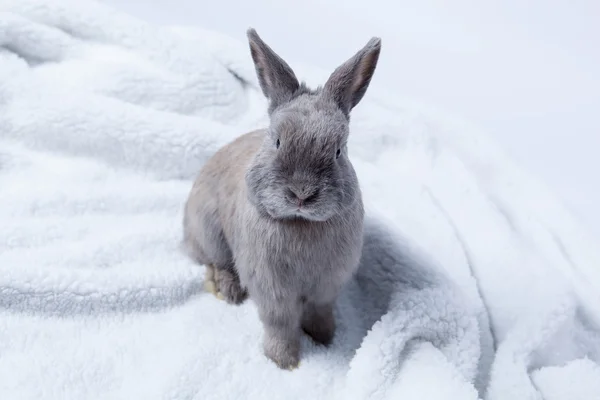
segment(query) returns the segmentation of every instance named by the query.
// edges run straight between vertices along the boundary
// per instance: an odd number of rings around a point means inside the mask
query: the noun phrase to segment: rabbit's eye
[[[276,144],[276,148],[279,148],[280,146],[280,141],[281,140],[277,139]]]
[[[341,155],[341,149],[337,149],[336,154],[336,159],[340,157],[339,156]]]

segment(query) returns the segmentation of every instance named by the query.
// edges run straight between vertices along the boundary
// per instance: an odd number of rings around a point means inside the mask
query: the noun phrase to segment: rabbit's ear
[[[299,83],[293,71],[288,64],[271,49],[259,36],[253,28],[249,28],[247,31],[251,54],[253,60],[260,85],[264,95],[269,99],[271,104],[270,111],[282,103],[288,101],[299,87]]]
[[[347,116],[350,112],[360,101],[363,97],[369,85],[377,64],[381,48],[381,38],[373,37],[368,43],[351,58],[340,66],[333,72],[324,86],[324,92],[333,99]]]

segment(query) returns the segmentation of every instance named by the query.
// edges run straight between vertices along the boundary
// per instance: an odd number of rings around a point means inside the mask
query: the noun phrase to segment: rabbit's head
[[[373,38],[357,53],[334,71],[323,86],[313,89],[298,81],[293,71],[258,35],[254,29],[248,29],[250,49],[262,91],[269,101],[268,111],[270,123],[265,140],[246,174],[250,201],[262,212],[276,219],[301,218],[314,221],[324,221],[360,200],[360,190],[355,172],[348,158],[347,145],[350,111],[360,102],[366,91],[375,70],[382,42],[379,38]]]

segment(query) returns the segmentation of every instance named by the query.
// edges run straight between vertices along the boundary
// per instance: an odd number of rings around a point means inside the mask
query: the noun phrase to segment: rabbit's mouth
[[[293,205],[289,205],[283,209],[279,208],[275,209],[265,209],[271,218],[278,220],[301,220],[313,222],[323,222],[329,219],[331,215],[320,211],[318,208],[295,204]]]
[[[299,220],[307,222],[314,222],[314,223],[327,221],[327,219],[325,218],[319,218],[309,214],[305,213],[295,213],[290,219],[298,221]]]
[[[322,218],[319,208],[316,203],[316,196],[312,196],[305,199],[300,199],[296,198],[289,202],[290,206],[290,213],[294,215],[294,217],[308,220],[313,221],[323,221],[327,218]]]
[[[301,219],[313,222],[323,222],[329,219],[332,216],[325,213],[321,212],[313,207],[311,207],[300,205],[295,205],[293,209],[289,213],[292,218],[297,219]]]
[[[299,218],[310,220],[318,220],[310,213],[300,208],[297,208],[294,213],[294,217]]]
[[[275,220],[301,220],[315,222],[324,222],[331,218],[336,212],[336,207],[327,203],[319,192],[314,190],[307,195],[304,194],[292,196],[290,192],[278,191],[271,192],[271,195],[262,192],[260,198],[251,195],[250,199],[256,208],[266,216]]]

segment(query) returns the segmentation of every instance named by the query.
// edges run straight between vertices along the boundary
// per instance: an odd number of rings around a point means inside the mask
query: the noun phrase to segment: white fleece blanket
[[[279,370],[261,354],[262,329],[253,303],[232,307],[202,291],[203,268],[191,263],[179,250],[182,207],[198,168],[216,149],[242,133],[267,123],[264,99],[258,89],[243,30],[235,41],[201,29],[156,27],[88,0],[0,0],[0,399],[395,399],[600,399],[600,253],[598,245],[547,190],[508,160],[491,140],[464,123],[371,89],[353,114],[350,149],[363,189],[369,214],[360,273],[341,295],[336,310],[339,328],[333,344],[328,350],[304,340],[301,367],[293,372]],[[329,73],[291,62],[297,73],[313,85],[323,81]]]

